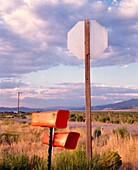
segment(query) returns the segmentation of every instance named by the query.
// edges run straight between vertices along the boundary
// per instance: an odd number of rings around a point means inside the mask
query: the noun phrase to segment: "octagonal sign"
[[[102,53],[108,46],[108,34],[106,29],[96,21],[95,20],[91,20],[89,21],[90,23],[90,58],[92,59],[99,58]],[[79,21],[68,33],[68,49],[76,56],[81,59],[84,59],[85,53],[85,21]]]

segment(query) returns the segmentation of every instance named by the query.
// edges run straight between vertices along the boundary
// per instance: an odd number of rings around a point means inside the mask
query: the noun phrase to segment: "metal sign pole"
[[[85,20],[84,25],[85,23],[85,43],[84,41],[85,45],[85,87],[86,103],[86,155],[90,160],[92,157],[92,147],[91,132],[92,128],[91,130],[91,91],[90,74],[90,24],[89,20]]]
[[[53,144],[52,138],[53,132],[53,128],[50,128],[49,131],[49,142],[48,155],[48,170],[51,170],[51,159],[52,155],[51,157],[52,153],[52,142]]]

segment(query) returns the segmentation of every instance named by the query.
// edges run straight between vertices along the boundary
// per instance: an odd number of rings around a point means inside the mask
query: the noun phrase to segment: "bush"
[[[121,158],[117,152],[112,151],[108,150],[109,151],[104,152],[101,157],[99,161],[100,167],[101,165],[101,170],[118,170],[122,164],[122,162]]]
[[[84,121],[83,116],[78,116],[77,119],[78,122],[83,122]]]
[[[95,138],[102,136],[101,135],[101,127],[97,126],[99,127],[96,127],[95,131],[94,129],[94,135],[93,133],[94,137]]]
[[[0,169],[7,170],[20,170],[22,169],[27,170],[27,169],[29,165],[28,166],[29,159],[27,155],[24,154],[20,155],[22,154],[11,155],[7,153],[3,155],[3,160],[0,164]]]
[[[19,139],[19,135],[17,134],[4,133],[0,135],[0,144],[5,143],[9,144],[10,145],[14,142],[16,142],[17,143]]]
[[[127,123],[132,124],[134,123],[134,119],[130,118],[129,118],[127,122]]]
[[[9,125],[14,124],[14,121],[13,121],[9,119],[10,120],[6,119],[4,120],[3,121],[3,125]]]
[[[56,156],[53,162],[54,162],[53,170],[90,170],[94,169],[95,170],[99,170],[100,166],[99,168],[97,161],[98,157],[93,156],[93,161],[89,161],[86,157],[85,150],[81,148],[78,148],[78,149],[72,152],[68,151],[66,151],[60,154],[56,155]]]
[[[23,114],[21,114],[21,118],[24,119],[26,119],[26,116]]]
[[[17,154],[13,155],[8,153],[4,153],[6,154],[3,154],[3,159],[1,163],[0,161],[0,169],[3,170],[41,170],[46,169],[47,165],[47,161],[43,159],[36,155],[33,155],[30,159],[28,155],[23,153],[21,154]]]
[[[118,120],[111,120],[111,123],[118,124],[121,122]]]
[[[100,122],[105,123],[108,121],[110,121],[110,120],[109,116],[102,116],[101,118],[100,116],[100,120],[99,118]]]
[[[123,138],[129,136],[129,133],[126,127],[122,127],[118,128],[117,127],[114,131],[113,129],[113,134],[118,135],[116,136],[121,136]]]
[[[111,151],[109,150],[105,152],[100,156],[101,155],[93,154],[93,156],[92,161],[91,161],[87,159],[85,154],[85,150],[84,150],[80,148],[75,151],[71,152],[66,151],[56,156],[53,162],[54,162],[53,170],[115,170],[119,169],[122,164],[121,158],[117,152]]]
[[[74,114],[70,114],[69,121],[76,121],[76,115]]]

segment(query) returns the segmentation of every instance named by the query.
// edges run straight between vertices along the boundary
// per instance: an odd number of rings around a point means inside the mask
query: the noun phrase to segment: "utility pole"
[[[20,112],[20,108],[19,110],[20,106],[20,95],[22,93],[18,91],[18,105],[17,109],[18,108],[17,112],[19,115]]]

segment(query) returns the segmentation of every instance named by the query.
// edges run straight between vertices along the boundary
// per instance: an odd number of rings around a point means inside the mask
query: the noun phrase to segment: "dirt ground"
[[[119,127],[126,127],[129,132],[133,134],[137,134],[138,136],[138,125],[134,124],[113,124],[107,123],[109,124],[105,123],[100,123],[94,122],[93,121],[92,126],[93,129],[99,126],[99,127],[103,128],[105,132],[109,132],[113,130],[114,129],[118,128]],[[77,127],[80,128],[86,128],[86,123],[84,122],[68,122],[68,127],[73,128]]]

